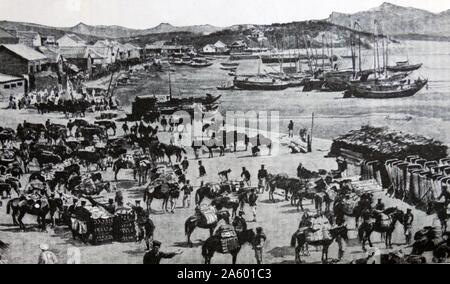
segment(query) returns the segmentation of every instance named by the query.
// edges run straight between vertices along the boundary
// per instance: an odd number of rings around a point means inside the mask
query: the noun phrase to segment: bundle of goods
[[[116,211],[114,219],[114,232],[115,240],[122,242],[132,242],[136,241],[135,217],[131,210],[126,208],[123,208]]]
[[[217,230],[216,235],[219,236],[221,243],[221,253],[225,254],[235,250],[239,248],[239,243],[237,235],[232,225],[223,225]]]
[[[215,223],[218,219],[216,212],[216,209],[212,206],[201,206],[200,208],[201,216],[206,222],[207,225],[210,225]]]
[[[159,177],[153,181],[152,180],[151,184],[148,186],[153,188],[160,187],[161,192],[163,193],[167,193],[170,189],[170,185],[177,184],[178,180],[174,173],[166,173],[164,174],[163,174]]]
[[[96,245],[111,242],[114,240],[113,234],[113,230],[114,216],[109,213],[101,207],[86,207],[91,214],[91,217],[89,221],[88,227],[91,234],[91,244]]]
[[[354,130],[337,138],[333,142],[330,153],[331,156],[339,156],[346,150],[355,153],[355,157],[361,155],[364,160],[377,160],[384,161],[395,158],[402,159],[412,155],[417,155],[428,160],[437,160],[446,157],[448,147],[444,145],[440,142],[433,139],[401,132],[397,132],[384,128],[379,128],[367,126],[363,126],[360,130]]]
[[[326,217],[318,216],[320,217],[313,217],[311,220],[311,226],[309,231],[308,229],[306,236],[306,240],[309,242],[315,242],[327,240],[331,240],[332,239],[331,235],[329,231],[331,229],[331,225],[329,221]]]
[[[358,195],[354,194],[353,194],[348,198],[343,200],[344,208],[345,213],[349,215],[353,214],[354,210],[357,206],[360,199]]]

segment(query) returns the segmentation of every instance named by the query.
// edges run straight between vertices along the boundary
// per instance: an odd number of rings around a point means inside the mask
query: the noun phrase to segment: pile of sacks
[[[357,206],[360,199],[358,195],[354,194],[352,194],[349,196],[350,197],[343,200],[345,214],[349,215],[353,214],[354,210]]]
[[[203,218],[207,225],[210,225],[215,223],[219,220],[218,219],[216,212],[216,209],[212,206],[201,206],[200,209],[201,214],[201,218]]]
[[[329,221],[326,217],[322,216],[315,216],[310,219],[311,223],[310,230],[308,230],[306,236],[306,240],[309,242],[315,242],[319,241],[330,240],[332,239],[331,235],[329,231],[332,227]]]

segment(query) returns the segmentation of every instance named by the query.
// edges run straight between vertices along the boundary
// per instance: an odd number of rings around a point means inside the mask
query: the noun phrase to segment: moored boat
[[[422,63],[416,64],[409,64],[409,61],[403,61],[401,62],[397,62],[395,66],[387,66],[386,69],[391,72],[411,72],[420,69],[423,65]]]
[[[283,90],[289,88],[289,82],[285,82],[281,80],[273,78],[260,76],[256,76],[252,77],[235,77],[234,84],[237,88],[245,90],[274,90],[272,91]]]
[[[233,90],[235,87],[233,82],[231,81],[229,82],[227,82],[217,87],[218,90]]]
[[[416,94],[425,87],[428,83],[428,79],[417,79],[412,84],[409,80],[406,82],[402,81],[398,81],[391,83],[369,84],[362,84],[351,86],[350,90],[350,94],[358,98],[382,99],[397,98],[410,97]]]

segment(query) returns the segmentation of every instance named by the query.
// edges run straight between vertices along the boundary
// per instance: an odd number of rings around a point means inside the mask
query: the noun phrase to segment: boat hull
[[[263,90],[270,91],[277,91],[284,90],[288,88],[289,88],[289,83],[273,84],[267,83],[249,82],[237,80],[234,81],[234,86],[239,89],[244,90],[260,90],[265,91]]]
[[[425,80],[419,83],[416,81],[415,86],[403,90],[385,91],[372,91],[365,89],[357,87],[353,87],[351,90],[351,94],[355,97],[359,98],[378,99],[383,99],[398,98],[409,97],[413,96],[423,89],[423,87],[427,85],[428,81],[429,80]]]
[[[411,72],[419,69],[424,65],[422,64],[416,64],[416,65],[398,66],[388,66],[386,69],[391,72]]]

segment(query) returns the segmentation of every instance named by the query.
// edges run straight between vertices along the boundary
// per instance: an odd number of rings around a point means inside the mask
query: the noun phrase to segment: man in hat
[[[251,186],[251,181],[250,183],[251,176],[250,172],[244,167],[242,169],[241,178],[243,178],[243,181],[248,185],[246,186]]]
[[[186,173],[189,166],[189,162],[187,158],[188,157],[184,157],[184,159],[181,163],[182,169],[184,173]]]
[[[253,248],[255,251],[255,257],[258,265],[262,264],[263,262],[263,258],[262,256],[263,252],[263,248],[267,238],[263,231],[264,230],[260,227],[257,227],[256,230],[256,235],[253,242]]]
[[[145,253],[143,260],[143,264],[160,264],[161,259],[166,258],[164,259],[169,259],[181,254],[184,252],[181,250],[179,250],[173,253],[168,253],[162,252],[160,251],[161,243],[161,242],[155,240],[153,243],[152,249]]]
[[[191,193],[193,192],[193,188],[190,184],[190,180],[186,180],[186,184],[182,187],[183,194],[184,192],[183,199],[183,208],[185,208],[187,204],[187,209],[188,208],[190,208],[191,202]]]
[[[86,205],[86,201],[82,200],[84,201],[81,201],[81,206],[80,206],[75,209],[75,213],[78,225],[78,233],[81,237],[81,241],[82,241],[87,244],[89,234],[88,231],[88,221],[90,220],[91,214],[85,207]]]
[[[236,215],[232,223],[232,224],[235,229],[235,231],[239,233],[243,232],[247,230],[247,224],[243,216],[244,215],[245,215],[244,211],[240,211],[237,217]]]
[[[251,192],[248,197],[248,202],[253,214],[254,220],[253,218],[253,222],[256,222],[256,212],[257,204],[256,204],[258,197],[256,193],[255,192],[255,188],[254,190],[252,187]]]
[[[383,212],[385,210],[385,206],[383,202],[382,201],[381,197],[379,200],[378,198],[377,204],[375,206],[375,210],[380,211],[378,212]]]
[[[57,264],[58,262],[56,255],[53,252],[49,251],[49,245],[45,244],[41,244],[40,246],[41,252],[39,256],[38,263],[39,264]]]
[[[412,227],[414,220],[414,216],[412,213],[412,209],[409,209],[408,207],[407,212],[404,217],[404,223],[403,221],[404,227],[404,232],[406,240],[406,244],[409,245],[411,244],[412,234]]]
[[[144,209],[141,206],[141,201],[139,200],[135,200],[135,204],[134,206],[130,203],[127,204],[131,207],[135,217],[136,233],[137,241],[140,242],[144,237],[145,230],[144,226],[146,222],[146,219],[148,219],[148,216]]]
[[[122,126],[123,132],[124,130],[125,135],[128,135],[129,127],[126,121],[125,121],[123,125]]]
[[[225,170],[218,173],[219,177],[222,183],[223,182],[227,182],[229,179],[229,174],[233,171],[230,169],[226,170]]]
[[[73,200],[72,205],[69,206],[68,211],[68,215],[70,216],[71,224],[72,236],[74,240],[75,240],[78,234],[78,222],[76,218],[75,209],[77,208],[78,204],[78,200],[77,198],[73,198]]]
[[[258,190],[260,194],[264,193],[264,191],[266,187],[266,185],[268,174],[267,170],[266,170],[264,165],[261,165],[261,169],[258,172]]]
[[[206,172],[205,168],[202,163],[202,161],[200,161],[198,162],[199,168],[199,180],[200,182],[204,181],[205,175],[206,177]]]

